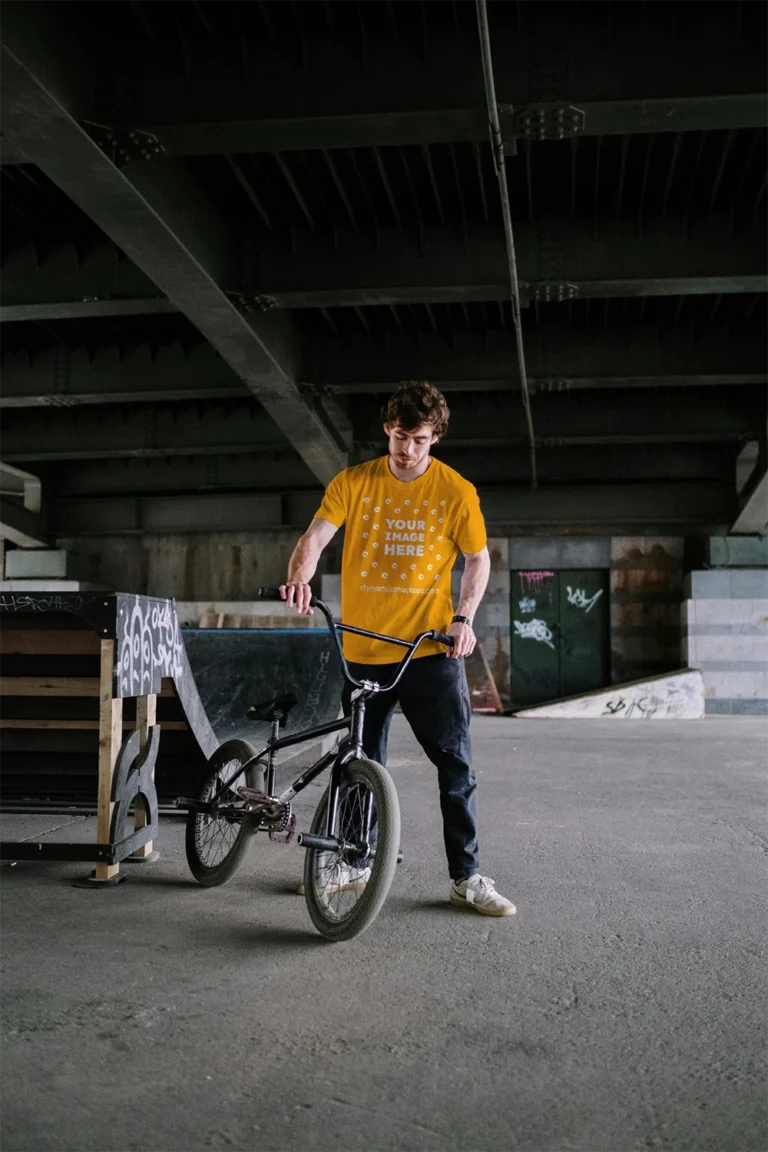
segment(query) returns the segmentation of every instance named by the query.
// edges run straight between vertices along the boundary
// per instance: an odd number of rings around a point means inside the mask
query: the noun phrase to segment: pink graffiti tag
[[[554,572],[550,571],[530,571],[519,573],[522,592],[536,591],[541,592],[544,581],[554,576]]]

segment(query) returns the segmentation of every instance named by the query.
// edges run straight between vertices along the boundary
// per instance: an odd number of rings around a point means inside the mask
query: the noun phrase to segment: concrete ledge
[[[86,577],[81,558],[61,548],[56,550],[18,548],[7,553],[5,559],[5,580],[80,580]]]
[[[768,699],[752,699],[740,698],[724,699],[706,699],[705,704],[705,712],[707,716],[737,715],[756,716],[768,715]]]
[[[685,598],[697,600],[706,599],[726,600],[731,599],[755,599],[768,597],[768,569],[742,569],[718,570],[712,569],[703,571],[692,571],[684,578]]]
[[[104,584],[75,580],[37,579],[33,580],[0,580],[0,592],[19,593],[39,593],[97,591],[110,591],[114,590]]]
[[[299,616],[294,609],[283,603],[264,601],[178,601],[176,607],[181,627],[230,628],[273,628],[322,629],[326,628],[325,618],[317,611],[313,616]],[[328,604],[332,611],[336,611],[338,605]]]
[[[515,713],[520,718],[586,719],[606,717],[625,719],[701,719],[705,712],[703,677],[698,670],[684,669],[680,671],[615,685],[607,689],[600,689],[580,695],[547,703]]]

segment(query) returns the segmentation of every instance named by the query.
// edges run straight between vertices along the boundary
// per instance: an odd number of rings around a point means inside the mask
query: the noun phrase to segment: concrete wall
[[[505,709],[510,708],[510,575],[509,542],[507,538],[489,538],[488,544],[491,561],[491,574],[487,591],[474,620],[474,629],[489,666]],[[458,603],[458,587],[455,587],[454,602]],[[459,583],[461,574],[457,574]]]
[[[709,711],[768,711],[768,573],[765,569],[692,572],[684,593],[683,539],[671,537],[640,537],[563,539],[498,537],[489,539],[492,567],[489,588],[475,620],[476,631],[505,707],[510,704],[510,571],[521,569],[611,568],[611,682],[617,684],[677,669],[687,664],[704,672]],[[299,534],[283,531],[83,538],[59,542],[77,555],[82,579],[122,590],[192,602],[200,617],[218,612],[222,619],[210,623],[232,626],[233,602],[252,601],[258,587],[280,583]],[[339,534],[322,559],[318,578],[339,572],[343,533]],[[453,590],[457,601],[461,575],[461,560],[454,571]],[[680,612],[683,599],[683,625],[681,634]]]
[[[683,564],[684,542],[683,537],[613,537],[611,541],[611,683],[637,680],[680,668],[684,662],[680,643],[679,614],[683,591]]]
[[[701,670],[705,688],[705,710],[707,714],[741,714],[768,715],[768,571],[753,569],[693,571],[685,579],[685,599],[682,608],[683,655],[689,666]]]
[[[682,664],[679,625],[679,607],[682,595],[684,539],[680,537],[640,537],[603,538],[512,538],[508,541],[510,570],[611,569],[611,683],[617,683],[644,678],[680,668]]]
[[[289,558],[300,534],[294,530],[285,531],[94,537],[59,541],[61,546],[77,554],[84,580],[103,584],[118,590],[190,601],[251,601],[260,586],[277,585],[285,579]],[[318,574],[338,569],[339,546],[335,540],[324,556]]]

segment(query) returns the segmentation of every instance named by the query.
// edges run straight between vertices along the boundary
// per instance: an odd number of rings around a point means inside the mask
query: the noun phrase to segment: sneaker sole
[[[495,911],[483,908],[451,893],[449,899],[451,904],[456,907],[460,907],[474,911],[482,915],[498,918],[508,917],[516,914],[517,909],[514,905],[509,908],[499,911]]]
[[[364,889],[367,885],[367,881],[358,881],[339,886],[329,885],[326,889],[328,893],[335,894],[339,892],[356,891]],[[307,893],[303,883],[296,888],[296,893],[303,896]]]

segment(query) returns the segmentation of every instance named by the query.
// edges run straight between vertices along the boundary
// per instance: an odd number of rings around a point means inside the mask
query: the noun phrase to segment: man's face
[[[428,456],[431,446],[439,440],[430,424],[424,423],[416,428],[408,430],[404,429],[398,424],[385,424],[384,429],[389,441],[389,453],[396,463],[399,469],[405,471],[417,468]]]

